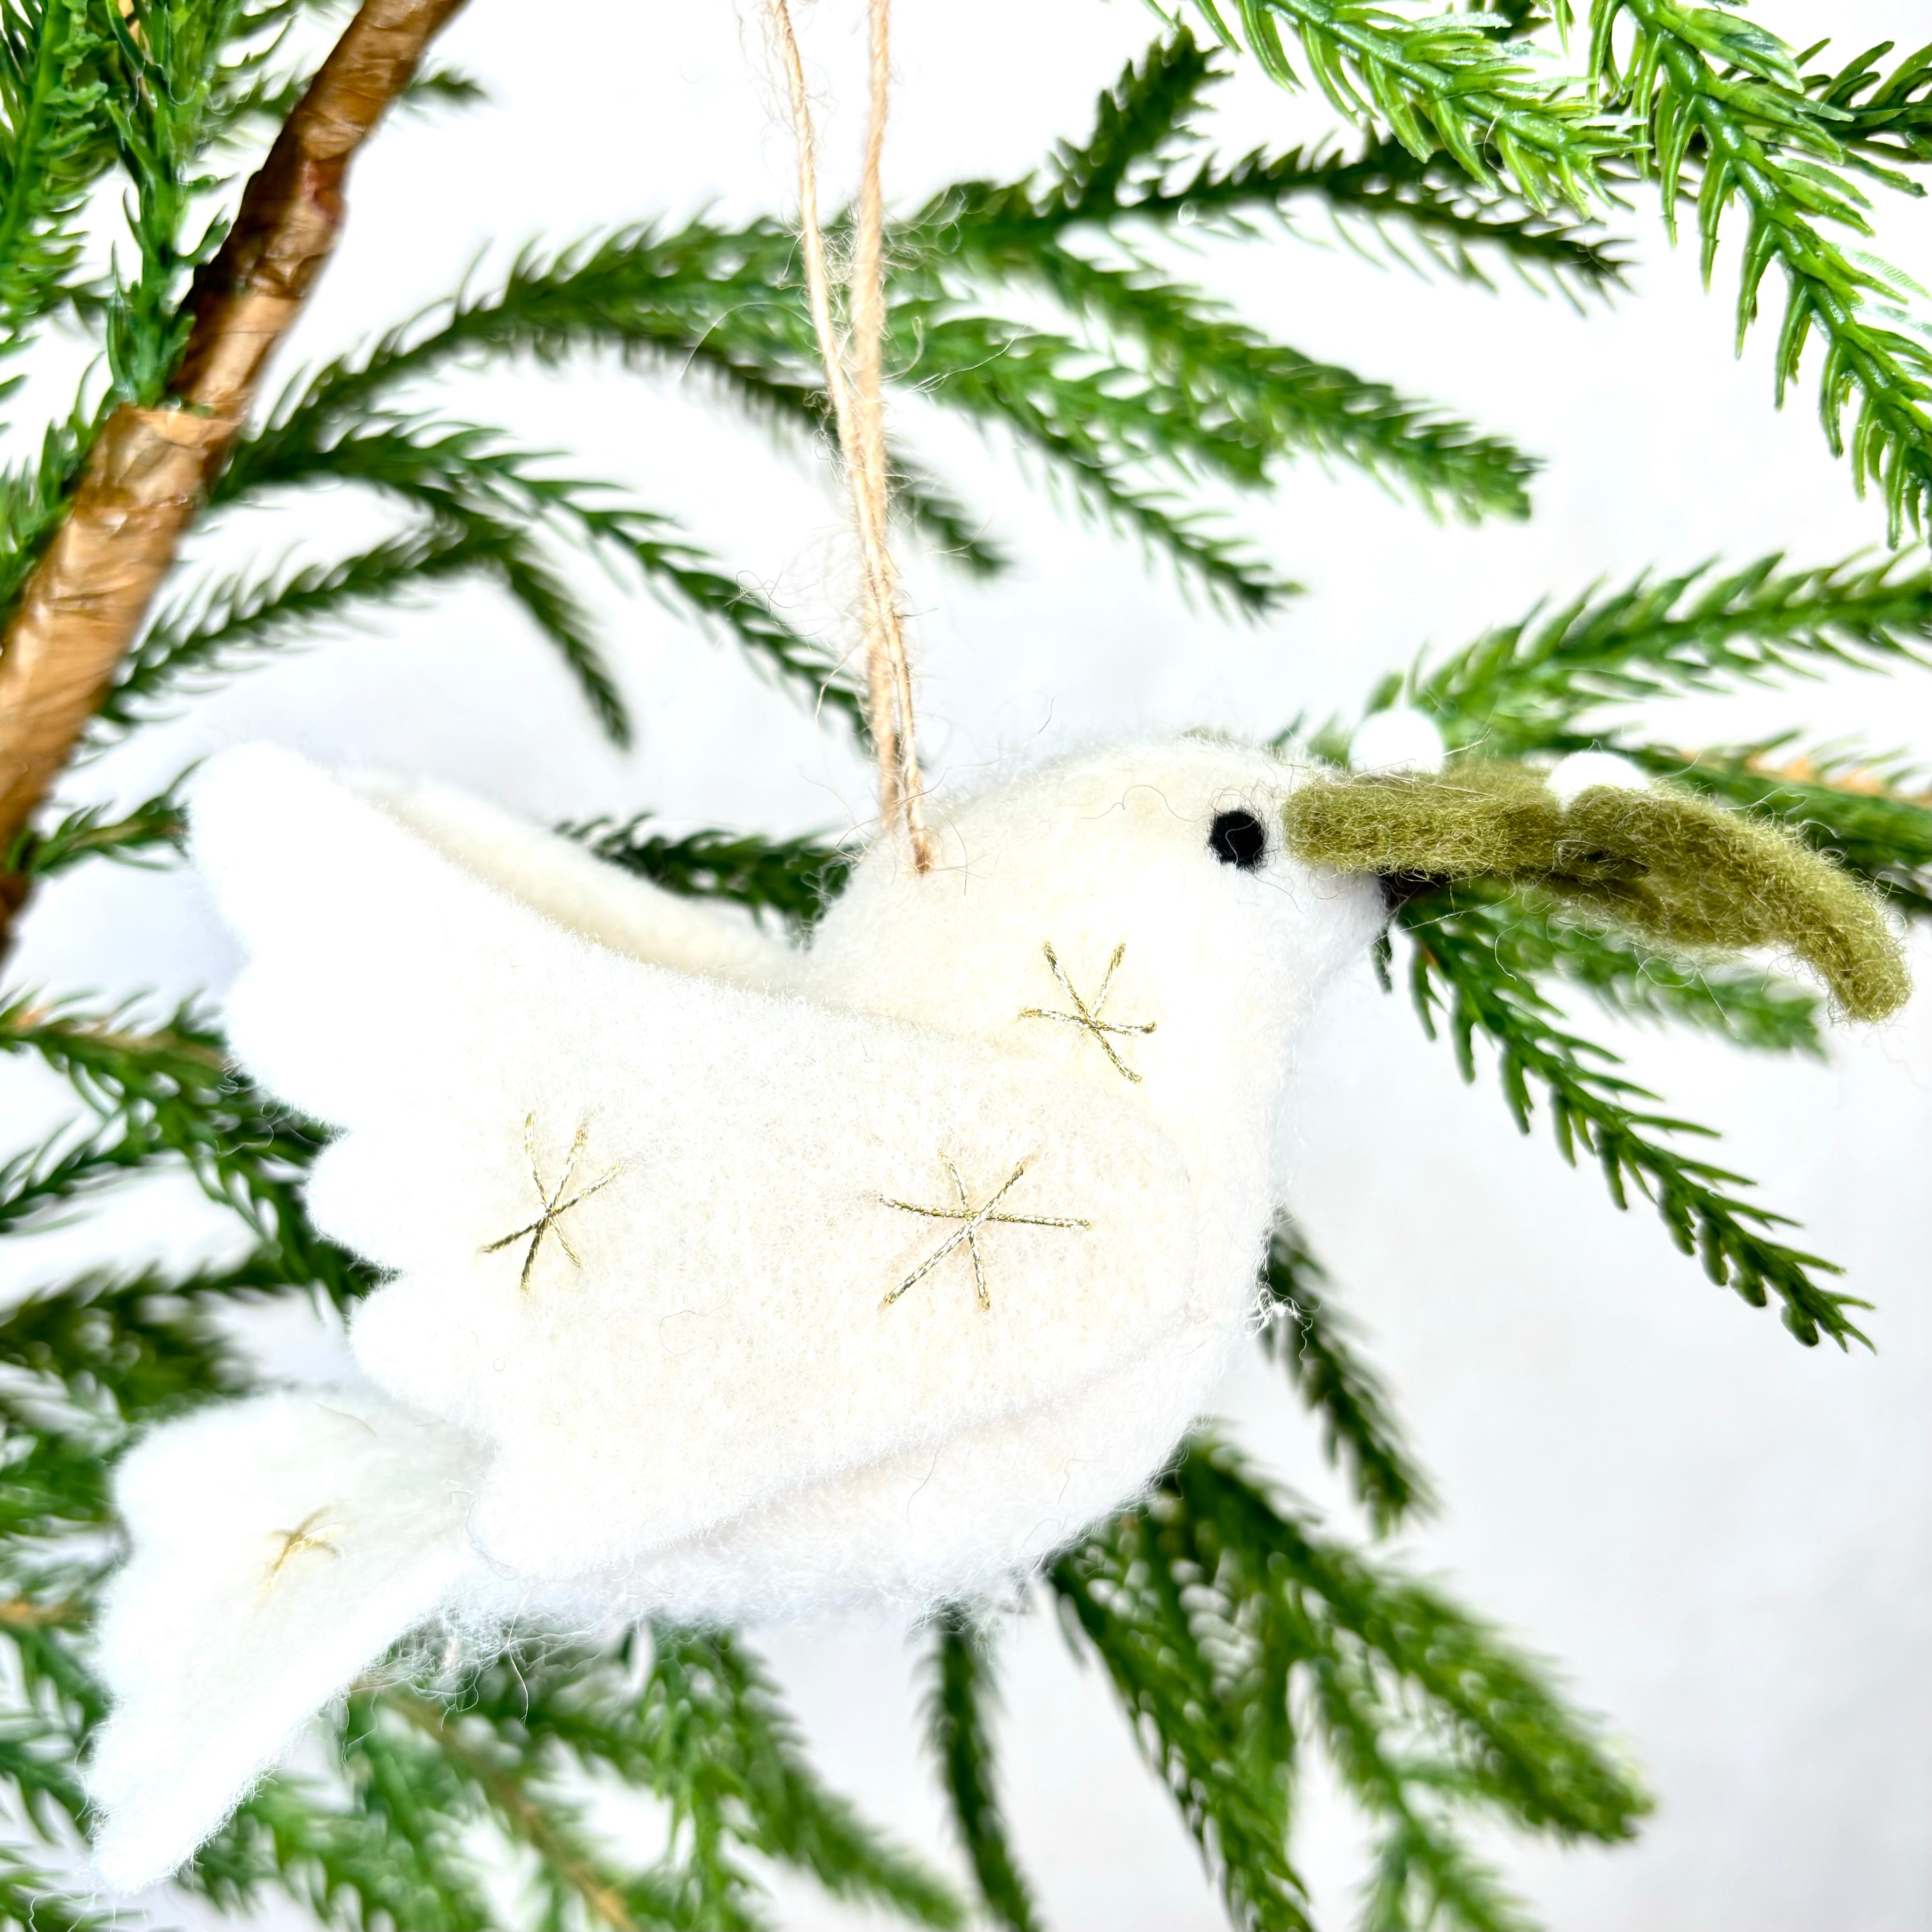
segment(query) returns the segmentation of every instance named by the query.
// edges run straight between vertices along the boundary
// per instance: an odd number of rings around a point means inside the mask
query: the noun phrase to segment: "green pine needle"
[[[779,841],[707,830],[674,838],[646,830],[652,815],[642,813],[621,823],[604,818],[560,825],[558,832],[582,843],[595,855],[680,896],[721,898],[760,914],[770,914],[796,931],[812,925],[845,881],[855,855],[808,837]]]
[[[1728,10],[1681,6],[1674,0],[1592,0],[1591,73],[1607,104],[1631,112],[1647,132],[1646,163],[1655,176],[1672,235],[1679,204],[1694,196],[1705,280],[1710,281],[1726,212],[1741,204],[1744,220],[1736,316],[1738,346],[1758,315],[1762,279],[1774,264],[1784,275],[1786,302],[1774,358],[1777,400],[1795,379],[1814,330],[1823,345],[1818,379],[1820,416],[1833,454],[1849,454],[1856,488],[1874,488],[1885,505],[1890,542],[1925,529],[1932,508],[1932,352],[1904,306],[1919,291],[1888,266],[1828,238],[1822,224],[1869,236],[1867,199],[1849,176],[1855,170],[1903,187],[1904,178],[1876,161],[1886,110],[1859,118],[1833,98],[1834,86],[1815,96],[1799,75],[1793,52],[1773,34]],[[1898,109],[1925,77],[1922,55],[1880,97]],[[1848,442],[1844,417],[1856,405]]]
[[[25,830],[0,861],[0,868],[17,874],[44,879],[69,869],[96,856],[143,868],[164,866],[180,857],[188,830],[185,813],[178,796],[180,778],[165,790],[116,817],[101,804],[80,808],[64,813],[44,830]]]
[[[1680,1250],[1700,1256],[1708,1276],[1756,1307],[1777,1295],[1789,1330],[1808,1347],[1826,1335],[1844,1348],[1853,1340],[1868,1343],[1846,1311],[1871,1304],[1820,1287],[1816,1276],[1842,1272],[1836,1264],[1778,1241],[1768,1231],[1788,1218],[1742,1200],[1733,1190],[1750,1184],[1736,1174],[1684,1154],[1659,1136],[1712,1131],[1646,1107],[1656,1096],[1610,1070],[1620,1063],[1610,1052],[1562,1028],[1560,1012],[1532,980],[1519,977],[1504,959],[1480,907],[1473,917],[1462,908],[1459,889],[1441,889],[1409,900],[1396,918],[1412,946],[1409,980],[1415,1010],[1432,1039],[1439,1014],[1449,1028],[1465,1079],[1474,1079],[1474,1039],[1479,1032],[1496,1050],[1504,1097],[1520,1129],[1528,1133],[1534,1108],[1532,1082],[1542,1088],[1559,1151],[1574,1164],[1579,1147],[1597,1157],[1616,1204],[1626,1208],[1632,1183],[1649,1196]]]
[[[1418,160],[1444,150],[1470,178],[1483,183],[1505,178],[1537,208],[1564,202],[1586,214],[1610,196],[1604,165],[1625,150],[1618,131],[1571,82],[1535,62],[1540,48],[1508,37],[1503,17],[1474,12],[1412,16],[1360,0],[1233,0],[1240,41],[1216,0],[1196,0],[1203,15],[1227,44],[1245,43],[1271,77],[1286,86],[1301,86],[1284,36],[1294,38],[1316,82],[1336,110],[1356,122],[1385,128]]]
[[[1480,745],[1487,755],[1505,758],[1537,750],[1569,749],[1587,720],[1606,705],[1636,704],[1817,675],[1839,666],[1874,670],[1932,664],[1932,579],[1922,559],[1907,555],[1786,571],[1775,552],[1735,571],[1717,574],[1710,562],[1672,576],[1642,575],[1606,595],[1595,585],[1567,604],[1488,632],[1463,650],[1386,684],[1376,701],[1391,703],[1398,694],[1436,716],[1453,747]]]
[[[1325,1453],[1332,1464],[1346,1456],[1352,1487],[1378,1534],[1387,1534],[1406,1522],[1432,1513],[1437,1502],[1432,1483],[1406,1441],[1387,1390],[1378,1372],[1355,1352],[1354,1323],[1329,1300],[1327,1274],[1294,1223],[1283,1219],[1274,1230],[1260,1276],[1264,1311],[1273,1318],[1260,1332],[1264,1350],[1282,1362],[1307,1407],[1322,1420]]]
[[[0,1843],[0,1923],[32,1929],[32,1932],[116,1932],[126,1924],[124,1915],[115,1910],[99,1911],[58,1889],[55,1881],[42,1868],[13,1846]]]
[[[1305,1900],[1288,1857],[1288,1802],[1299,1756],[1318,1736],[1350,1794],[1387,1833],[1400,1832],[1440,1879],[1426,1924],[1480,1929],[1510,1922],[1484,1916],[1502,1896],[1457,1836],[1455,1813],[1474,1808],[1558,1838],[1627,1838],[1646,1803],[1585,1720],[1564,1706],[1542,1671],[1436,1592],[1318,1533],[1310,1517],[1269,1496],[1230,1449],[1204,1438],[1192,1446],[1145,1504],[1082,1540],[1049,1573],[1076,1632],[1100,1655],[1188,1821],[1217,1862],[1232,1916],[1240,1926],[1292,1928],[1306,1922]]]
[[[17,354],[33,338],[35,325],[70,300],[84,240],[80,218],[89,190],[114,159],[98,32],[89,22],[87,0],[8,0],[0,8],[0,355]]]
[[[340,1306],[365,1292],[376,1277],[368,1265],[314,1232],[301,1204],[299,1181],[322,1143],[320,1130],[274,1104],[230,1070],[220,1036],[186,1006],[159,1028],[130,1028],[119,1014],[95,1016],[22,997],[0,1009],[0,1053],[31,1052],[70,1081],[82,1100],[104,1120],[183,1161],[208,1196],[241,1217],[257,1244],[256,1264],[268,1277],[290,1286],[315,1286]]]
[[[926,1702],[927,1736],[940,1766],[956,1828],[974,1874],[987,1918],[1009,1932],[1041,1932],[1042,1923],[1029,1886],[1016,1860],[999,1803],[989,1726],[997,1706],[991,1630],[961,1606],[950,1606],[934,1617],[931,1684]]]

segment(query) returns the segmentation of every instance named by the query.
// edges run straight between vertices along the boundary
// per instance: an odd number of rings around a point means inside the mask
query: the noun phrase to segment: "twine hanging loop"
[[[880,818],[886,827],[902,816],[916,870],[929,872],[934,861],[918,761],[910,674],[889,531],[890,484],[881,394],[885,316],[881,156],[890,94],[890,0],[868,0],[868,110],[844,338],[838,327],[818,204],[817,143],[808,94],[788,0],[766,0],[784,74],[796,153],[801,237],[810,308],[836,425],[842,466],[848,482],[860,550],[867,718],[876,750]]]

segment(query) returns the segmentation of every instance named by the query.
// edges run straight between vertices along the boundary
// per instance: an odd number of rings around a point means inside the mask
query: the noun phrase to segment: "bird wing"
[[[634,1558],[788,1490],[1010,1414],[1066,1400],[1168,1332],[1189,1309],[1196,1259],[1192,1190],[1172,1143],[1134,1108],[1056,1072],[932,1030],[645,964],[568,930],[489,881],[487,853],[455,860],[376,802],[287,754],[250,752],[210,767],[195,806],[196,854],[250,956],[229,1010],[241,1059],[274,1094],[339,1130],[312,1174],[309,1203],[319,1226],[394,1274],[358,1311],[351,1337],[363,1367],[395,1396],[489,1438],[498,1451],[472,1522],[486,1550],[525,1574],[567,1574]]]

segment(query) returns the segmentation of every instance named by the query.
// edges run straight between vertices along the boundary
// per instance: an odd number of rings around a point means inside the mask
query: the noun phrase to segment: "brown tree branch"
[[[242,424],[268,358],[292,323],[335,244],[344,216],[343,186],[350,162],[415,71],[429,42],[464,0],[365,0],[281,128],[262,166],[249,183],[224,245],[199,274],[188,299],[194,325],[166,400],[155,409],[123,404],[111,414],[93,446],[65,519],[28,580],[0,646],[0,854],[9,850],[60,772],[138,630],[184,534]],[[0,948],[28,881],[0,868]]]

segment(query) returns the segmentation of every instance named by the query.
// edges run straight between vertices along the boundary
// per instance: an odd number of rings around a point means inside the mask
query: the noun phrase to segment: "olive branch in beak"
[[[1288,848],[1300,859],[1344,872],[1380,875],[1396,900],[1435,885],[1483,878],[1539,886],[1663,944],[1694,950],[1789,949],[1810,962],[1850,1017],[1882,1019],[1904,1004],[1911,989],[1901,950],[1872,891],[1788,832],[1671,788],[1591,787],[1566,804],[1538,772],[1516,764],[1470,760],[1439,773],[1375,773],[1310,782],[1293,792],[1282,810]]]

